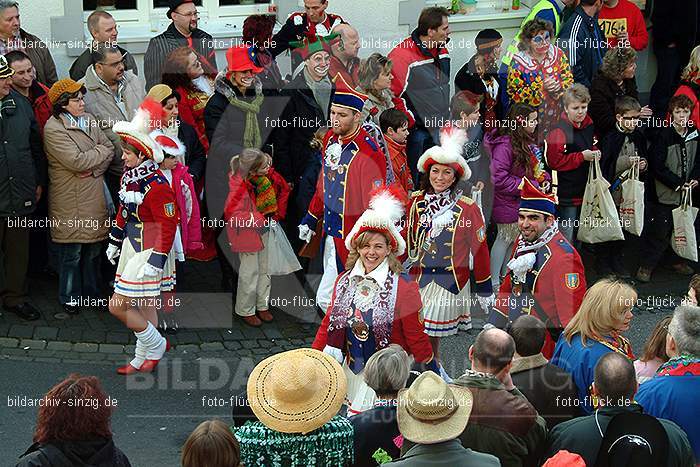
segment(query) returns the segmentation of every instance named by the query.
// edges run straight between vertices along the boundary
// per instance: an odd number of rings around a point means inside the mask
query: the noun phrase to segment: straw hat
[[[456,438],[465,430],[473,405],[473,397],[468,388],[455,385],[449,385],[441,378],[432,371],[426,371],[415,380],[408,389],[399,390],[398,399],[397,419],[399,429],[404,438],[419,444],[436,444]]]
[[[248,379],[247,394],[252,411],[261,422],[270,429],[284,433],[309,433],[319,428],[336,415],[344,401],[347,391],[347,380],[342,368],[332,357],[314,349],[302,348],[277,354],[267,358],[256,366]]]

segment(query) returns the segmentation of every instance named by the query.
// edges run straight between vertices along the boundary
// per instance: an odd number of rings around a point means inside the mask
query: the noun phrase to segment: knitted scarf
[[[290,467],[322,466],[331,467],[343,467],[347,465],[352,465],[354,458],[353,431],[351,423],[343,417],[336,415],[317,430],[305,435],[281,433],[268,428],[258,421],[253,422],[249,421],[233,432],[241,445],[241,461],[247,466]]]
[[[223,82],[228,79],[224,77],[219,77],[215,84],[216,90],[226,97],[230,105],[236,108],[245,114],[245,125],[243,133],[243,147],[250,148],[260,148],[262,140],[259,124],[257,117],[264,97],[262,93],[262,85],[257,79],[254,84],[256,96],[251,102],[246,102],[245,100],[239,99],[231,87],[232,85]]]
[[[661,365],[657,371],[656,376],[685,376],[689,375],[696,376],[700,376],[700,357],[689,355],[683,355],[672,358],[667,362]]]
[[[272,183],[268,177],[263,175],[264,176],[254,176],[249,179],[254,187],[256,196],[255,201],[257,210],[264,215],[271,215],[277,212],[278,208],[276,195]]]
[[[122,176],[120,186],[119,197],[121,204],[125,205],[130,203],[141,204],[145,195],[141,187],[141,182],[149,177],[158,170],[158,165],[152,159],[147,159],[138,166],[127,170]]]

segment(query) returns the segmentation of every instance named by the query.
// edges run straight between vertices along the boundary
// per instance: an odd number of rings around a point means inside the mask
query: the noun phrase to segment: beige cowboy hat
[[[399,429],[404,438],[419,444],[436,444],[456,438],[465,430],[473,405],[473,399],[472,394],[468,388],[455,385],[449,385],[431,370],[421,374],[412,384],[409,388],[400,390],[398,396],[397,420]]]
[[[310,348],[303,348],[280,353],[267,358],[256,366],[248,379],[247,396],[252,410],[260,422],[270,429],[284,433],[309,433],[321,427],[337,414],[347,394],[347,382],[345,374],[337,361],[325,353]]]

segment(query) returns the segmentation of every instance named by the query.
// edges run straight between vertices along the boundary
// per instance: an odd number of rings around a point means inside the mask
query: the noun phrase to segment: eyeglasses
[[[84,100],[84,96],[81,95],[73,98],[71,98],[69,100],[69,102],[77,102],[75,103],[83,102]]]
[[[173,11],[173,13],[175,13],[181,16],[185,17],[189,17],[189,18],[193,17],[197,17],[199,16],[199,12],[195,10],[195,11],[189,13],[183,14],[176,11]]]
[[[540,44],[546,41],[550,41],[551,36],[549,32],[545,30],[544,34],[535,36],[532,39],[532,41],[538,44]]]
[[[122,59],[116,62],[111,63],[99,62],[101,65],[111,67],[116,67],[121,64],[125,64],[126,59],[124,58],[122,58]]]

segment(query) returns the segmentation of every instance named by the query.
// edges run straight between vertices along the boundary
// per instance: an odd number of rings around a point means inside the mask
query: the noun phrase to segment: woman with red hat
[[[478,302],[485,311],[493,300],[490,276],[488,246],[486,242],[486,231],[481,211],[474,201],[463,194],[458,182],[469,179],[471,172],[461,154],[467,135],[462,129],[448,127],[442,130],[440,146],[435,146],[427,150],[418,161],[418,169],[422,174],[420,190],[412,194],[407,228],[408,258],[411,273],[418,282],[423,302],[423,316],[426,334],[430,336],[433,351],[439,359],[439,339],[471,328],[470,308],[471,302],[469,280],[473,271],[475,281],[471,286],[478,295]]]
[[[346,270],[336,278],[329,308],[322,322],[312,346],[334,357],[342,364],[348,379],[347,403],[349,415],[354,415],[372,407],[377,394],[364,382],[364,367],[369,358],[376,352],[393,343],[401,346],[420,363],[425,363],[436,372],[440,371],[420,320],[421,300],[417,284],[407,275],[402,273],[403,267],[397,257],[404,254],[406,245],[397,226],[404,212],[403,191],[395,185],[388,189],[383,187],[375,190],[368,208],[360,217],[344,240],[349,253],[346,264]]]
[[[263,128],[264,117],[267,112],[262,111],[264,96],[262,85],[256,75],[263,69],[254,64],[252,57],[255,49],[245,46],[233,46],[226,51],[227,69],[225,73],[220,73],[215,82],[215,93],[209,100],[204,111],[204,120],[206,133],[210,146],[205,177],[205,201],[208,218],[221,220],[228,191],[229,160],[246,148],[261,149],[263,140],[261,128],[271,129],[270,123]],[[215,243],[222,273],[222,287],[227,290],[232,290],[236,280],[230,263],[226,258],[226,253],[217,240]],[[219,228],[215,236],[221,235],[223,229]]]
[[[163,112],[161,104],[147,97],[131,122],[116,122],[113,129],[120,138],[126,172],[122,175],[119,196],[120,202],[114,226],[109,236],[107,256],[112,265],[119,257],[114,287],[115,291],[109,303],[109,312],[131,329],[137,337],[134,360],[116,371],[120,374],[127,375],[139,372],[150,372],[155,368],[167,349],[167,341],[156,331],[157,319],[156,305],[161,293],[172,291],[175,286],[175,255],[170,254],[175,240],[179,221],[175,194],[158,166],[164,159],[163,149],[151,136],[149,122],[159,122]]]

